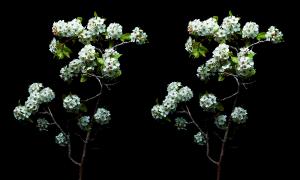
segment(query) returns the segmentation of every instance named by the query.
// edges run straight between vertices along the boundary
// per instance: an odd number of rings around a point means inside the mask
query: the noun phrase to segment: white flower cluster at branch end
[[[283,35],[281,31],[275,27],[273,26],[271,26],[266,33],[266,35],[265,36],[267,41],[270,41],[274,43],[279,43],[283,41]]]
[[[119,39],[122,35],[122,26],[120,24],[116,23],[110,23],[108,27],[107,28],[107,34],[106,38],[109,39],[115,39],[115,40]]]
[[[55,137],[55,141],[58,145],[62,146],[66,146],[68,143],[67,137],[61,132],[62,133],[60,133],[56,136]]]
[[[66,22],[63,20],[59,20],[58,22],[54,22],[52,27],[52,31],[55,36],[64,37],[77,37],[84,29],[84,27],[82,25],[80,20],[78,19],[73,19],[72,21]]]
[[[38,119],[37,120],[37,127],[39,130],[40,131],[48,131],[48,128],[50,124],[45,118],[40,118]]]
[[[205,94],[201,96],[199,101],[200,107],[202,107],[204,111],[214,111],[216,107],[218,104],[216,96],[213,94],[207,94],[209,93]]]
[[[43,88],[43,85],[40,83],[34,83],[29,86],[28,91],[30,95],[29,96],[25,102],[25,104],[24,106],[20,105],[18,106],[13,110],[14,116],[17,120],[24,120],[29,119],[30,116],[38,111],[39,108],[42,104],[51,102],[55,97],[55,94],[52,89],[48,88],[50,87]]]
[[[104,23],[105,19],[103,18],[98,17],[94,17],[90,19],[89,20],[87,26],[87,28],[88,32],[92,35],[96,35],[96,36],[100,34],[105,32],[106,30],[106,25]]]
[[[151,110],[151,111],[153,118],[157,119],[161,119],[166,118],[168,114],[174,112],[176,109],[179,103],[188,101],[193,97],[193,93],[191,89],[185,85],[183,88],[180,82],[173,82],[169,84],[167,88],[168,93],[163,102],[161,105],[155,105]]]
[[[257,34],[258,36],[259,30],[259,25],[254,22],[247,22],[244,26],[242,30],[242,37],[245,38],[253,39],[256,38]]]
[[[64,81],[68,81],[73,79],[73,78],[78,76],[81,72],[84,66],[85,65],[83,61],[79,59],[75,59],[71,61],[68,65],[63,67],[64,68],[61,68],[60,72],[60,76]]]
[[[130,36],[131,42],[134,42],[138,44],[145,44],[147,40],[147,35],[143,30],[138,27],[135,27],[132,32]]]
[[[198,144],[199,145],[205,145],[206,144],[206,140],[205,136],[202,132],[198,132],[195,136],[194,134],[194,142]]]
[[[75,112],[79,110],[81,104],[80,102],[80,98],[76,95],[70,95],[66,96],[63,100],[63,107],[69,112]]]
[[[88,116],[83,116],[79,119],[78,124],[78,125],[80,128],[81,129],[84,131],[90,131],[91,129],[91,124],[90,117]]]
[[[188,32],[191,34],[201,36],[212,36],[218,31],[219,27],[219,26],[216,19],[214,18],[210,18],[206,20],[201,22],[199,19],[195,19],[194,21],[190,21],[188,25]]]
[[[240,107],[235,107],[232,113],[231,114],[232,121],[238,124],[241,124],[245,123],[248,118],[247,114],[248,116],[247,110],[244,109]]]
[[[215,118],[215,122],[214,122],[216,126],[220,129],[226,129],[227,127],[227,116],[225,115],[220,115]]]
[[[111,116],[110,111],[104,108],[98,108],[95,114],[94,115],[94,120],[101,125],[105,125],[109,123],[111,119]]]
[[[175,120],[175,126],[176,126],[178,130],[186,130],[187,125],[188,123],[186,119],[182,117],[177,117]]]

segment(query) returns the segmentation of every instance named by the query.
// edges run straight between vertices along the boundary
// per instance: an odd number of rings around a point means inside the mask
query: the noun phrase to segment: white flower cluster
[[[244,26],[242,30],[242,38],[252,38],[252,39],[256,38],[257,34],[258,36],[259,30],[259,25],[254,22],[247,22]]]
[[[80,20],[78,19],[74,19],[71,21],[66,22],[63,20],[59,20],[58,22],[54,22],[52,27],[52,31],[55,36],[64,37],[77,37],[84,29],[84,27],[82,25]]]
[[[106,30],[106,25],[104,23],[105,19],[103,18],[98,17],[94,17],[90,19],[89,20],[87,26],[87,28],[88,32],[92,35],[96,35],[96,36],[100,34],[100,33],[104,33]]]
[[[62,133],[60,133],[55,137],[55,141],[58,145],[62,146],[66,146],[68,143],[67,137],[61,132]]]
[[[13,112],[14,113],[14,117],[18,120],[25,120],[29,118],[31,114],[36,113],[38,110],[41,104],[51,102],[55,97],[55,95],[52,89],[48,88],[50,87],[43,88],[43,85],[40,83],[34,83],[29,86],[28,91],[30,95],[29,96],[25,102],[25,104],[24,106],[20,105],[15,108]]]
[[[202,132],[198,132],[195,136],[194,134],[194,142],[198,144],[199,145],[205,145],[206,143],[206,139],[203,133]]]
[[[216,96],[213,94],[205,94],[201,96],[199,101],[200,107],[202,107],[204,111],[214,111],[217,105],[218,105]]]
[[[218,31],[219,27],[219,26],[216,19],[214,18],[210,18],[206,20],[201,22],[199,19],[195,19],[194,21],[190,21],[188,25],[188,31],[191,35],[192,34],[200,36],[211,36],[215,34]]]
[[[220,115],[215,118],[215,122],[214,122],[217,127],[221,129],[226,129],[227,127],[227,118],[226,120],[227,116],[225,115]]]
[[[175,126],[176,126],[178,130],[185,130],[188,123],[185,118],[181,117],[177,117],[175,120]]]
[[[247,115],[248,113],[246,112],[248,111],[240,107],[235,107],[232,113],[231,114],[232,121],[238,124],[242,124],[245,123],[248,117]]]
[[[91,32],[85,29],[78,35],[78,41],[81,42],[81,43],[86,45],[91,43],[93,40],[94,36],[92,35],[95,35]]]
[[[57,46],[59,45],[59,41],[57,40],[55,39],[57,38],[53,38],[49,45],[49,51],[54,54],[55,54],[57,50]]]
[[[229,46],[226,44],[222,43],[218,45],[219,46],[215,48],[213,52],[213,58],[218,59],[216,60],[224,61],[228,59],[229,57],[230,49],[229,51]]]
[[[164,100],[163,99],[162,105],[155,105],[151,110],[151,111],[153,118],[157,119],[161,119],[166,118],[168,114],[173,112],[176,110],[177,106],[179,103],[188,101],[193,97],[193,93],[191,89],[185,85],[183,88],[180,82],[173,82],[169,84],[167,88],[168,93]]]
[[[75,59],[71,61],[68,65],[63,67],[64,68],[61,68],[60,72],[60,76],[64,81],[68,81],[73,79],[73,78],[78,76],[81,72],[84,66],[84,62],[82,60],[78,59]]]
[[[119,39],[122,35],[122,26],[120,24],[116,23],[110,23],[108,27],[107,28],[107,34],[106,38],[109,39],[115,39],[115,40]]]
[[[279,43],[283,41],[283,35],[281,31],[275,27],[274,26],[270,26],[272,27],[269,27],[268,31],[267,31],[265,36],[267,41],[270,41],[274,43]]]
[[[239,27],[241,26],[239,22],[240,18],[238,17],[233,16],[229,16],[224,18],[222,24],[221,23],[221,28],[227,36],[230,35],[235,34],[233,33],[239,32],[241,28]]]
[[[90,131],[91,129],[90,122],[91,124],[90,117],[88,116],[83,116],[79,119],[78,124],[78,125],[80,128],[81,129],[84,131]]]
[[[194,52],[193,51],[193,44],[194,40],[190,37],[189,37],[185,44],[185,50],[190,53]]]
[[[80,98],[76,95],[70,95],[66,96],[63,100],[63,106],[67,111],[72,112],[79,110],[81,104],[80,102]]]
[[[94,46],[90,44],[87,44],[89,45],[85,45],[79,52],[78,55],[79,59],[83,61],[84,62],[93,62],[95,60],[96,56],[96,51]]]
[[[94,117],[95,121],[101,125],[105,125],[109,123],[111,119],[111,116],[110,111],[104,108],[98,108],[95,114],[94,113]]]
[[[38,119],[37,120],[37,127],[39,130],[40,131],[48,131],[48,128],[50,124],[45,118],[40,118]]]
[[[138,44],[145,44],[147,40],[147,35],[143,30],[138,27],[135,27],[130,35],[131,42],[136,42]]]
[[[255,73],[256,72],[254,68],[254,62],[252,58],[246,57],[240,57],[238,61],[238,63],[236,69],[237,74],[244,77],[248,77],[246,78],[253,76]]]
[[[106,49],[104,55],[103,53],[103,57],[104,63],[102,69],[102,74],[106,77],[111,78],[115,78],[121,75],[120,63],[119,62],[117,57],[120,55],[118,52],[113,49]]]

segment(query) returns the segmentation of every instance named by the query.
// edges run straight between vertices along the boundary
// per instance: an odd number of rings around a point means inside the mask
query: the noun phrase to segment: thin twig
[[[236,92],[231,95],[226,97],[220,100],[223,101],[224,101],[233,97],[239,94],[240,90],[240,84],[238,79],[237,76],[234,75],[229,73],[226,73],[227,75],[232,76],[235,80],[237,84],[237,88]]]
[[[218,162],[213,159],[210,155],[210,151],[209,140],[208,132],[206,135],[206,155],[211,162],[215,164],[218,164]]]
[[[187,114],[188,114],[192,122],[196,127],[199,131],[205,135],[207,134],[200,128],[200,127],[194,119],[187,105],[185,105]]]
[[[233,46],[229,46],[229,48],[233,49],[237,52],[235,53],[238,53],[238,49],[237,48]]]
[[[243,87],[247,90],[248,89],[247,86],[248,85],[254,84],[256,81],[251,81],[253,82],[243,83],[242,82]]]
[[[99,48],[95,47],[96,51],[97,49],[102,55],[103,53],[103,51]]]
[[[262,40],[264,41],[258,41],[248,46],[247,48],[249,48],[256,45],[261,43],[268,42],[267,40]]]
[[[112,49],[114,49],[118,47],[126,44],[130,43],[132,42],[123,42],[121,43],[120,43],[112,47]]]
[[[68,147],[68,158],[76,165],[80,166],[81,164],[72,158],[71,152],[72,152],[71,144],[70,135],[65,132],[56,120],[53,115],[49,106],[47,108],[50,116],[51,116],[53,122],[57,127],[64,135],[67,139]]]

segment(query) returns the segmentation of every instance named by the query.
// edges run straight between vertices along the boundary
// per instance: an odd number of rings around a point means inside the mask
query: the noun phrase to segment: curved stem
[[[200,127],[194,119],[187,105],[185,105],[186,109],[186,112],[189,116],[192,122],[198,130],[206,136],[206,134]]]
[[[226,74],[233,77],[235,80],[237,85],[237,89],[236,92],[231,95],[226,97],[220,100],[223,101],[224,101],[238,95],[240,91],[240,84],[239,80],[236,75],[235,75],[228,73],[224,73]]]
[[[120,46],[131,43],[132,42],[124,42],[120,43],[112,47],[112,49],[114,49]]]
[[[48,113],[51,117],[53,122],[57,127],[64,135],[67,139],[68,151],[68,158],[76,165],[81,166],[81,164],[74,159],[72,157],[72,149],[71,144],[70,135],[65,132],[59,124],[54,117],[54,116],[50,108],[51,107],[47,107]]]
[[[246,47],[248,48],[252,47],[258,44],[264,43],[265,42],[269,42],[266,40],[262,40],[264,41],[258,41]]]

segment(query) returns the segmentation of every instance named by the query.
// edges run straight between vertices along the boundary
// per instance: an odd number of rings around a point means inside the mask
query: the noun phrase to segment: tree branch
[[[120,43],[112,47],[112,49],[114,49],[120,46],[131,43],[132,42],[124,42]]]
[[[269,41],[266,40],[262,40],[264,41],[258,41],[248,46],[247,48],[249,48],[262,43],[267,42]]]
[[[186,109],[186,113],[188,114],[192,122],[200,132],[204,134],[206,137],[206,134],[200,127],[194,119],[191,113],[190,112],[190,111],[187,105],[185,105]]]
[[[226,74],[233,77],[235,80],[237,85],[237,89],[236,92],[231,95],[226,97],[220,100],[223,101],[224,101],[233,97],[239,94],[240,90],[240,84],[238,79],[237,76],[234,75],[229,73],[224,73]]]

